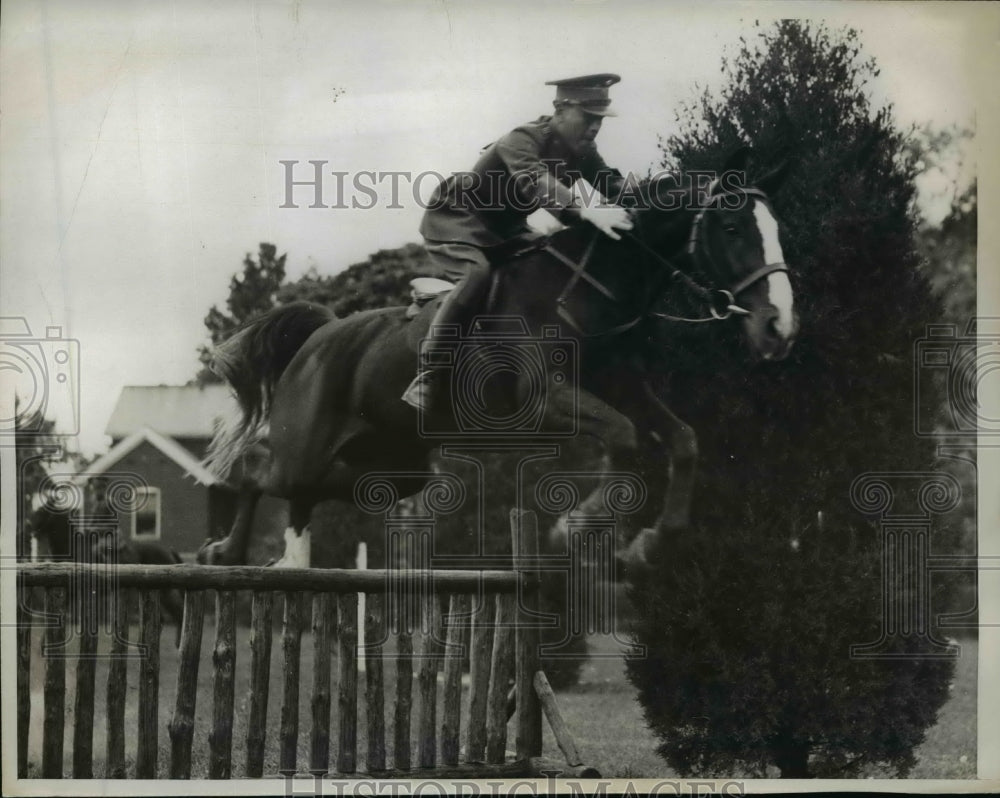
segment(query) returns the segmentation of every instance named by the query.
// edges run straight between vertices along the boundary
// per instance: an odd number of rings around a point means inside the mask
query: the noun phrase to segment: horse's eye
[[[739,233],[737,226],[733,224],[728,224],[724,226],[724,230],[727,235],[735,237]]]

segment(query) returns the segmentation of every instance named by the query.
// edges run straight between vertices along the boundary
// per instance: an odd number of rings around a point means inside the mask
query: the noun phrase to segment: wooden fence
[[[67,639],[67,587],[74,579],[112,598],[106,705],[106,772],[94,773],[95,663],[99,632],[95,618],[78,618],[79,652],[75,676],[71,777],[127,778],[125,707],[129,624],[127,592],[139,593],[138,644],[144,648],[139,674],[134,778],[159,777],[160,589],[184,590],[184,621],[178,655],[176,700],[168,724],[170,779],[276,776],[300,771],[299,748],[302,633],[312,600],[313,667],[308,772],[359,775],[358,694],[365,707],[364,774],[378,778],[459,778],[530,775],[548,771],[585,777],[600,775],[583,765],[538,662],[538,629],[527,620],[538,608],[537,526],[532,512],[511,511],[514,564],[513,571],[285,570],[254,567],[172,566],[103,566],[53,563],[19,566],[18,683],[18,774],[26,778],[31,702],[31,620],[26,610],[29,591],[44,592],[44,642],[52,652]],[[43,655],[44,678],[41,777],[64,778],[66,657]],[[192,773],[192,748],[199,695],[197,685],[208,591],[216,598],[212,704],[207,773]],[[247,701],[245,761],[237,772],[233,760],[235,685],[236,643],[236,591],[251,591],[250,680]],[[281,695],[276,772],[264,773],[270,698]],[[276,595],[281,600],[281,688],[270,674]],[[542,715],[547,717],[567,763],[542,759]],[[364,595],[364,689],[359,691],[358,596]],[[466,657],[469,664],[467,714],[462,721],[462,677]],[[514,756],[508,756],[508,723],[516,711]],[[391,714],[387,709],[387,668],[394,668]],[[331,690],[334,646],[339,675],[336,702]],[[331,718],[336,714],[336,754],[331,768]],[[414,609],[424,631],[414,648]],[[439,672],[443,670],[441,720],[437,720]],[[447,614],[443,613],[441,597],[447,595]]]

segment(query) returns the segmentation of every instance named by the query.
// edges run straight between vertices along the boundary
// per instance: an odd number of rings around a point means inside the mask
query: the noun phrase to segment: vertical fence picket
[[[235,592],[231,590],[218,590],[216,600],[216,635],[213,653],[214,681],[213,720],[212,730],[209,736],[209,779],[229,779],[232,775],[232,739],[235,684],[234,677],[236,655],[235,640]]]
[[[65,711],[65,652],[63,647],[66,641],[66,588],[56,587],[45,590],[45,611],[50,621],[45,634],[45,647],[42,652],[44,663],[44,704],[42,774],[43,778],[63,778],[63,758]]]
[[[95,671],[97,647],[97,608],[92,605],[92,600],[84,600],[80,606],[80,646],[76,674],[74,709],[73,757],[72,773],[74,779],[93,779],[93,744]]]
[[[156,778],[158,754],[159,649],[161,626],[159,593],[154,590],[146,590],[141,593],[140,642],[143,654],[139,662],[139,722],[136,761],[136,778]]]
[[[413,649],[412,632],[406,625],[406,619],[400,619],[400,628],[397,638],[396,681],[393,736],[394,750],[393,759],[395,769],[405,771],[411,768],[411,747],[410,738],[413,680]],[[392,599],[398,601],[398,596]]]
[[[16,610],[17,640],[17,778],[27,778],[27,755],[31,709],[31,693],[30,676],[32,632],[28,607],[32,591],[24,585],[23,580],[19,575],[17,582],[17,606]]]
[[[477,598],[479,602],[471,622],[470,647],[470,688],[468,740],[466,754],[466,761],[473,763],[483,762],[485,757],[486,739],[487,703],[490,677],[491,657],[496,600],[494,594],[488,593]]]
[[[498,597],[496,604],[496,616],[491,666],[491,672],[487,703],[487,721],[486,762],[490,764],[504,763],[506,750],[508,714],[507,707],[508,687],[514,673],[514,631],[513,627],[517,612],[515,596],[505,594]]]
[[[460,750],[462,684],[461,680],[463,664],[466,652],[468,616],[471,605],[471,597],[465,594],[455,594],[450,597],[449,616],[444,667],[443,712],[441,731],[441,763],[446,766],[453,766],[458,764]]]
[[[106,697],[107,732],[106,737],[106,779],[126,778],[125,745],[125,700],[127,689],[128,638],[130,627],[129,618],[131,605],[129,591],[117,585],[113,585],[110,594],[113,628],[111,644]]]
[[[170,775],[171,779],[191,779],[191,756],[197,696],[197,685],[200,661],[206,596],[203,590],[187,590],[184,595],[184,615],[180,646],[175,710],[167,729],[171,740],[171,754]]]
[[[368,773],[376,773],[385,769],[386,765],[384,698],[383,640],[386,632],[385,613],[386,605],[383,594],[367,593],[365,597],[365,663],[367,742],[366,765]]]
[[[272,643],[273,592],[255,591],[253,595],[250,639],[251,665],[248,718],[246,744],[246,776],[251,777],[262,777],[263,765],[266,736],[268,702],[270,683],[270,662]]]
[[[339,678],[339,740],[337,770],[341,773],[352,774],[356,771],[357,749],[357,681],[358,675],[357,656],[358,628],[357,624],[358,612],[358,596],[355,592],[338,595],[339,626],[338,635]]]
[[[538,544],[537,518],[533,512],[513,509],[510,513],[515,565],[522,582],[520,609],[515,632],[515,675],[517,695],[516,756],[520,760],[541,756],[542,750],[542,710],[540,701],[534,687],[534,676],[539,667],[540,636],[535,615],[538,611],[540,577],[537,569],[539,549]]]
[[[282,639],[284,681],[283,686],[283,699],[280,723],[280,746],[279,771],[283,774],[294,774],[297,770],[297,759],[299,704],[299,687],[301,642],[304,608],[308,606],[308,594],[285,592]]]
[[[310,772],[316,775],[325,775],[329,769],[331,707],[331,632],[334,596],[329,593],[317,593],[314,598],[312,621],[312,631],[314,644],[313,687],[311,703],[312,719],[310,754]]]
[[[437,695],[437,681],[442,651],[442,617],[438,596],[428,592],[424,595],[424,634],[419,673],[418,744],[418,766],[424,768],[434,767],[436,763],[437,747],[436,713]]]

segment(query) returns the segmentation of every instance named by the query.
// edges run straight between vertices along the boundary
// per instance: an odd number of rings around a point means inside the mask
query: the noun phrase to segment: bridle
[[[734,315],[745,316],[752,312],[738,304],[738,296],[769,275],[780,271],[788,272],[787,264],[780,261],[765,264],[726,288],[706,287],[654,250],[637,233],[629,232],[622,233],[643,251],[645,257],[654,261],[661,270],[667,274],[667,281],[679,280],[707,306],[709,315],[701,318],[686,318],[648,309],[627,322],[599,332],[586,332],[565,305],[569,295],[581,279],[615,304],[620,301],[609,288],[585,270],[601,232],[595,231],[580,261],[575,261],[560,252],[549,243],[542,247],[546,252],[570,268],[573,273],[556,301],[558,315],[580,335],[587,338],[603,337],[620,334],[636,327],[646,318],[651,317],[686,323],[725,321]],[[694,262],[707,261],[709,274],[717,274],[718,270],[704,244],[704,218],[721,194],[709,195],[709,201],[697,210],[684,252]],[[752,187],[739,189],[740,194],[766,201],[767,197],[761,190]]]
[[[750,315],[750,311],[737,304],[736,300],[739,295],[761,280],[773,273],[781,271],[788,272],[787,264],[781,261],[764,264],[726,289],[706,289],[682,272],[680,274],[687,279],[701,291],[707,291],[709,295],[715,294],[722,303],[710,299],[708,303],[711,316],[705,321],[726,320],[732,315]],[[706,212],[713,207],[710,193],[709,202],[701,207],[696,214],[687,243],[686,252],[695,264],[704,257],[708,261],[709,273],[717,274],[718,270],[712,261],[710,253],[703,257],[703,220]],[[764,192],[755,188],[749,187],[728,193],[739,193],[746,197],[752,197],[766,202],[768,198]],[[671,317],[667,314],[653,313],[658,317],[691,322],[704,321]],[[666,259],[662,259],[653,250],[648,250],[653,257],[661,261],[661,265],[669,265],[676,270]],[[723,195],[715,194],[716,200]],[[724,308],[720,313],[719,307]]]

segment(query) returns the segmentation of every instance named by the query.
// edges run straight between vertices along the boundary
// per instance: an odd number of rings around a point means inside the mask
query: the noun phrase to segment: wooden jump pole
[[[516,754],[519,760],[542,756],[542,710],[540,701],[534,687],[534,675],[539,669],[539,654],[540,638],[537,625],[540,580],[538,570],[538,555],[539,551],[537,521],[534,512],[514,508],[510,514],[514,565],[522,583],[515,636],[516,644],[515,677],[517,696]]]

